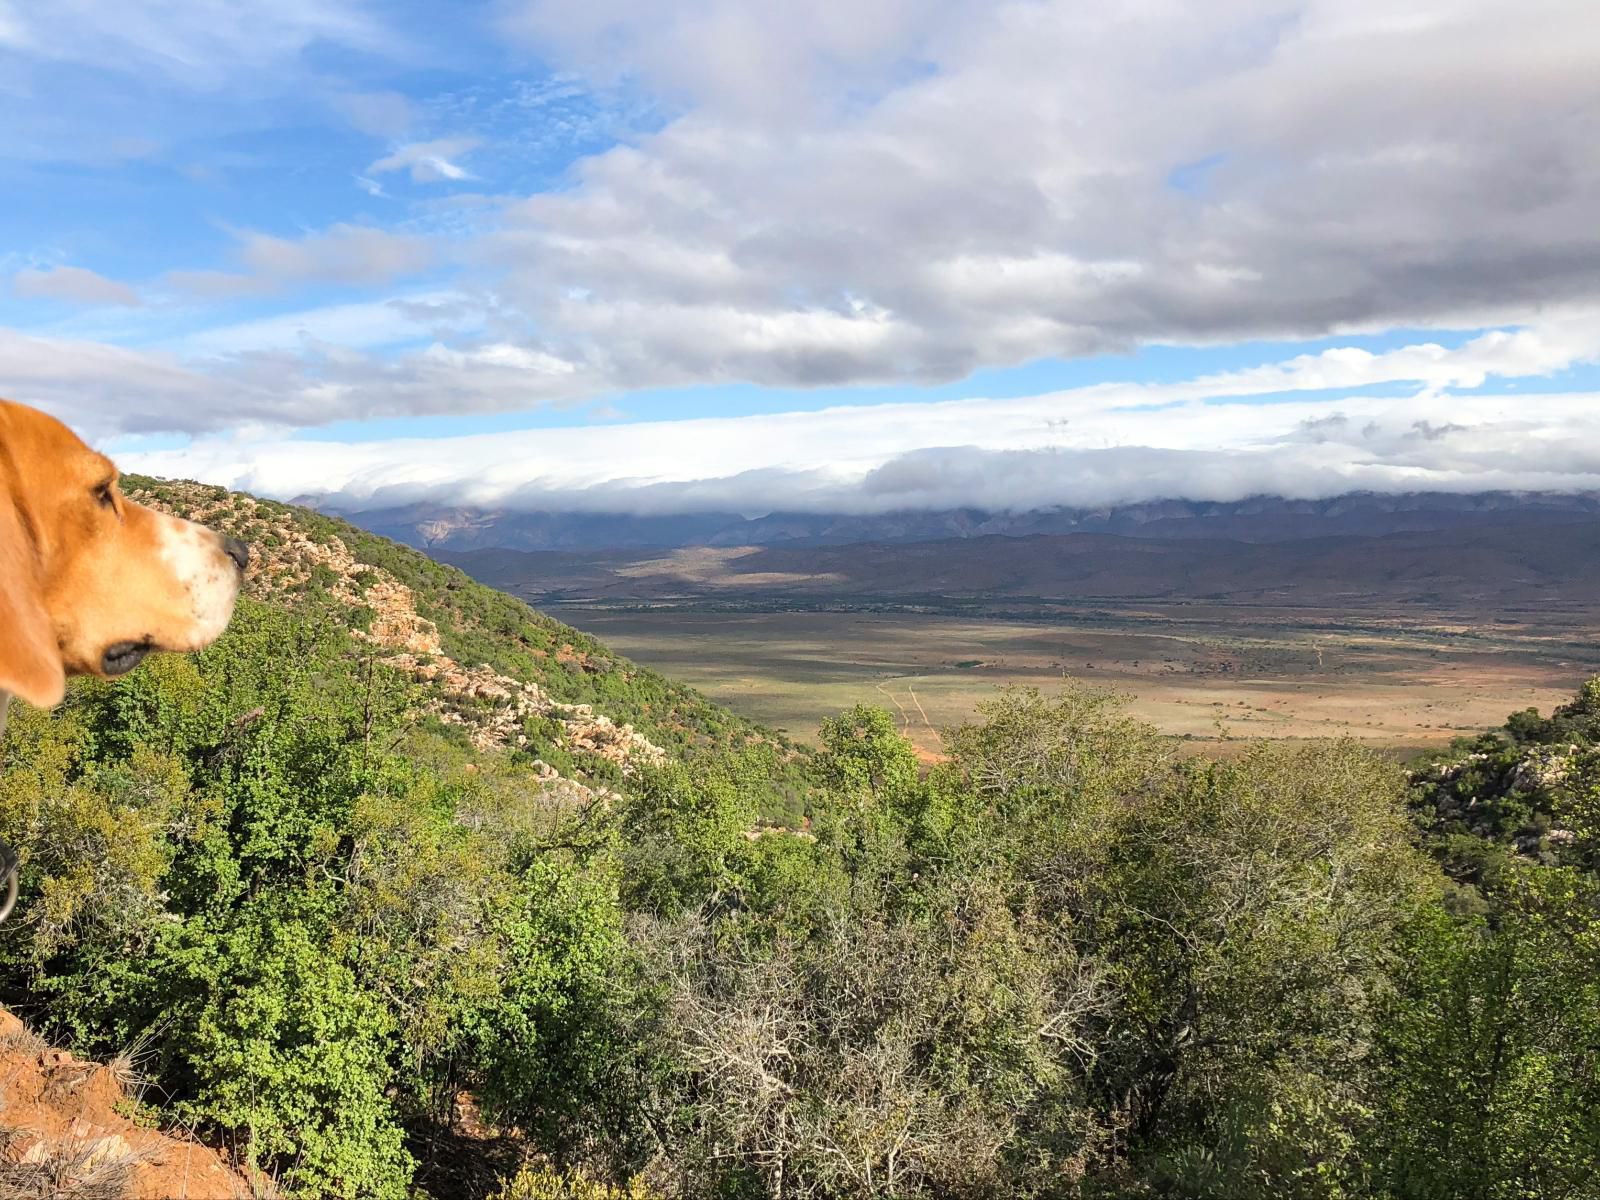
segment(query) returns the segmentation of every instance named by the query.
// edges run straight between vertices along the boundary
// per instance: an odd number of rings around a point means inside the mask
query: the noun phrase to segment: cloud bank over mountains
[[[1105,384],[1031,397],[849,406],[817,411],[358,443],[296,439],[213,437],[176,449],[125,455],[129,465],[161,475],[188,474],[282,497],[311,496],[354,509],[432,500],[493,507],[641,513],[805,511],[863,513],[969,506],[992,510],[1130,503],[1159,498],[1234,500],[1258,494],[1317,499],[1350,491],[1590,490],[1600,488],[1600,393],[1507,390],[1600,354],[1600,329],[1585,318],[1536,331],[1489,333],[1454,349],[1423,343],[1380,354],[1344,349],[1173,384]],[[1326,394],[1381,383],[1405,383],[1405,395]],[[1493,390],[1463,393],[1447,389],[1490,382]]]

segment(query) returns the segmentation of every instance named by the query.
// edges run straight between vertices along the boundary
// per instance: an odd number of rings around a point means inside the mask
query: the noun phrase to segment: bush
[[[488,1200],[661,1200],[660,1195],[635,1178],[622,1186],[594,1182],[581,1172],[562,1176],[548,1168],[524,1167]]]

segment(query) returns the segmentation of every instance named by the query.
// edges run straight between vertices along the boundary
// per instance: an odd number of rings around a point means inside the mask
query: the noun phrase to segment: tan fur
[[[129,501],[119,494],[114,464],[91,449],[59,421],[26,406],[0,401],[0,691],[9,691],[38,706],[60,701],[67,675],[104,672],[102,662],[108,648],[131,642],[169,650],[195,650],[215,639],[225,625],[238,590],[239,574],[219,534]]]

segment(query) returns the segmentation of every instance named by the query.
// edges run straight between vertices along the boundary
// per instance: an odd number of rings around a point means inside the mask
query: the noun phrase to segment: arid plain
[[[638,660],[684,680],[744,714],[810,741],[822,719],[860,701],[893,710],[920,751],[937,752],[940,729],[967,720],[996,688],[1017,683],[1050,689],[1067,680],[1126,693],[1133,712],[1173,735],[1210,742],[1236,737],[1316,738],[1342,734],[1401,751],[1421,749],[1496,724],[1513,710],[1533,706],[1548,711],[1600,668],[1600,613],[1541,613],[1535,625],[1504,617],[1444,624],[1409,623],[1401,615],[1194,605],[1142,606],[1016,619],[896,612],[697,611],[666,607],[629,611],[561,607],[557,614]]]
[[[1514,709],[1555,706],[1600,667],[1600,523],[1587,514],[1531,519],[1365,536],[1314,536],[1317,525],[1280,540],[1184,539],[1078,534],[804,547],[745,547],[531,553],[491,549],[452,556],[459,565],[760,721],[809,739],[823,718],[859,701],[888,706],[923,751],[936,751],[940,729],[971,718],[984,698],[1008,683],[1055,687],[1064,679],[1127,693],[1134,712],[1175,736],[1199,740],[1347,735],[1399,751],[1421,748],[1499,723]]]

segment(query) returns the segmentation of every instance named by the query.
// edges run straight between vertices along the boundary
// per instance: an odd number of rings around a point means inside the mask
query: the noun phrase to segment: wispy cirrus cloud
[[[332,104],[356,129],[371,135],[392,138],[402,137],[411,126],[415,118],[415,105],[406,95],[392,90],[366,92],[354,91],[337,92],[332,98]]]
[[[190,0],[176,5],[164,0],[125,0],[109,7],[94,0],[53,0],[49,3],[0,4],[0,53],[23,59],[72,62],[118,72],[155,71],[186,86],[207,89],[238,81],[241,75],[295,57],[308,45],[323,39],[366,48],[394,47],[396,39],[361,0],[282,0],[267,7],[244,0]]]
[[[476,137],[447,137],[424,142],[407,143],[396,147],[394,151],[370,164],[365,172],[370,176],[405,170],[413,182],[426,183],[467,180],[473,178],[470,172],[456,161],[481,144]]]

